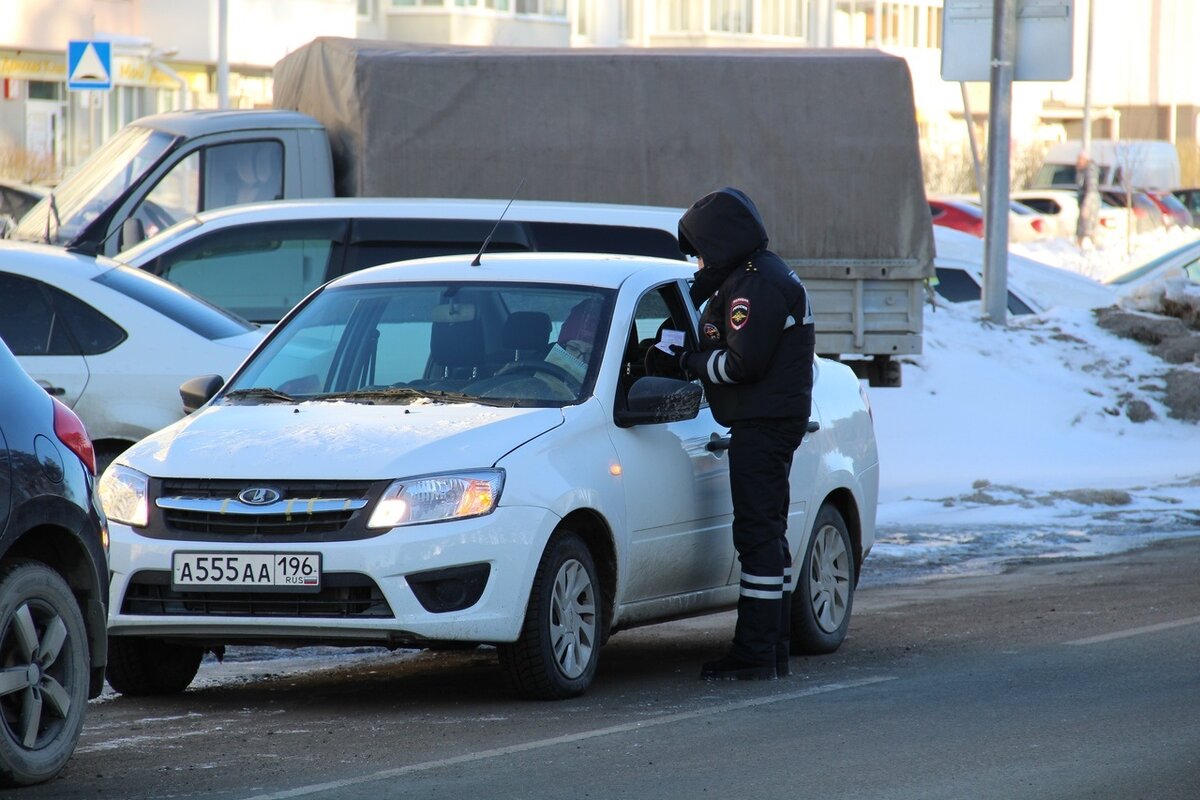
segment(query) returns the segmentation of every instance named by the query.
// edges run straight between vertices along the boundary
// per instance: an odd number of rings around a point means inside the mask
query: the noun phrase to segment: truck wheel
[[[563,531],[552,538],[535,574],[524,624],[517,642],[500,646],[498,650],[500,661],[515,692],[526,699],[564,699],[582,694],[592,682],[598,662],[601,629],[599,583],[591,554],[581,539],[571,531]]]
[[[82,613],[68,585],[55,570],[39,562],[16,561],[0,569],[0,784],[11,786],[41,783],[55,777],[67,763],[78,741],[86,708],[90,671],[90,658]]]
[[[118,693],[133,696],[176,694],[186,690],[197,673],[205,649],[199,646],[173,644],[158,640],[138,637],[112,636],[109,640],[108,662],[106,676],[111,687]]]
[[[855,569],[852,543],[844,520],[835,507],[826,504],[819,511],[807,549],[797,571],[797,584],[792,595],[791,634],[791,653],[797,655],[830,653],[838,649],[846,635],[852,611]]]

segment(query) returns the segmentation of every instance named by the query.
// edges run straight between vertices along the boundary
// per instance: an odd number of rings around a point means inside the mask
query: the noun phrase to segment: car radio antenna
[[[518,186],[491,230],[485,239],[479,251],[471,262],[471,266],[480,266],[482,256],[489,244],[500,223],[503,219],[512,203],[523,186],[526,178],[523,176]]]

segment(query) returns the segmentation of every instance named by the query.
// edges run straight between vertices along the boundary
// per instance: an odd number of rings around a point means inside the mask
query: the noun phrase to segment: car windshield
[[[1200,257],[1200,244],[1194,241],[1153,259],[1138,267],[1107,280],[1106,283],[1114,285],[1123,285],[1139,279],[1162,268],[1166,265],[1178,261],[1180,268],[1184,270],[1192,281],[1196,282],[1200,272],[1196,265]]]
[[[602,357],[614,293],[610,290],[557,284],[451,282],[447,283],[396,283],[331,288],[318,294],[280,327],[222,394],[226,402],[263,403],[314,401],[344,401],[368,403],[473,402],[503,406],[563,406],[579,402],[589,395]]]
[[[49,195],[44,198],[22,218],[12,234],[12,238],[58,244],[68,243],[77,236],[127,189],[144,175],[173,143],[174,137],[162,132],[134,125],[124,128],[76,169]]]

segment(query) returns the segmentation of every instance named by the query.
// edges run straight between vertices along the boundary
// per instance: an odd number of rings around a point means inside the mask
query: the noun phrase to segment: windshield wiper
[[[388,387],[386,388],[372,388],[320,395],[309,399],[315,401],[338,400],[367,403],[425,399],[448,403],[472,403],[502,407],[516,407],[516,402],[511,399],[489,398],[470,395],[459,392],[450,392],[435,390],[423,390],[410,387]]]
[[[229,392],[224,395],[224,399],[248,399],[269,400],[273,401],[294,403],[299,402],[298,398],[292,396],[267,387],[256,387],[234,390]]]

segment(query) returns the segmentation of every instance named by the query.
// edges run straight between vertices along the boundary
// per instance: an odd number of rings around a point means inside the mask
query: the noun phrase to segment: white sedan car
[[[199,411],[128,450],[102,476],[100,494],[111,524],[110,685],[129,694],[180,692],[194,679],[204,651],[238,643],[412,646],[444,642],[494,643],[515,691],[524,697],[561,698],[581,694],[593,679],[602,642],[622,628],[736,607],[740,574],[732,541],[726,431],[712,419],[699,384],[644,375],[644,355],[663,328],[679,330],[694,347],[698,314],[687,300],[687,282],[695,272],[685,264],[654,258],[568,254],[506,254],[413,261],[360,271],[329,283],[290,313],[227,384],[198,378],[184,389]],[[846,366],[818,358],[811,430],[794,457],[789,525],[796,574],[791,639],[794,652],[831,652],[845,637],[860,567],[873,543],[879,465],[870,410],[860,382]]]
[[[144,271],[49,246],[4,242],[0,247],[0,335],[26,371],[49,393],[71,407],[84,423],[94,443],[101,467],[131,444],[184,416],[179,387],[182,381],[204,371],[229,376],[264,335],[256,327]]]

